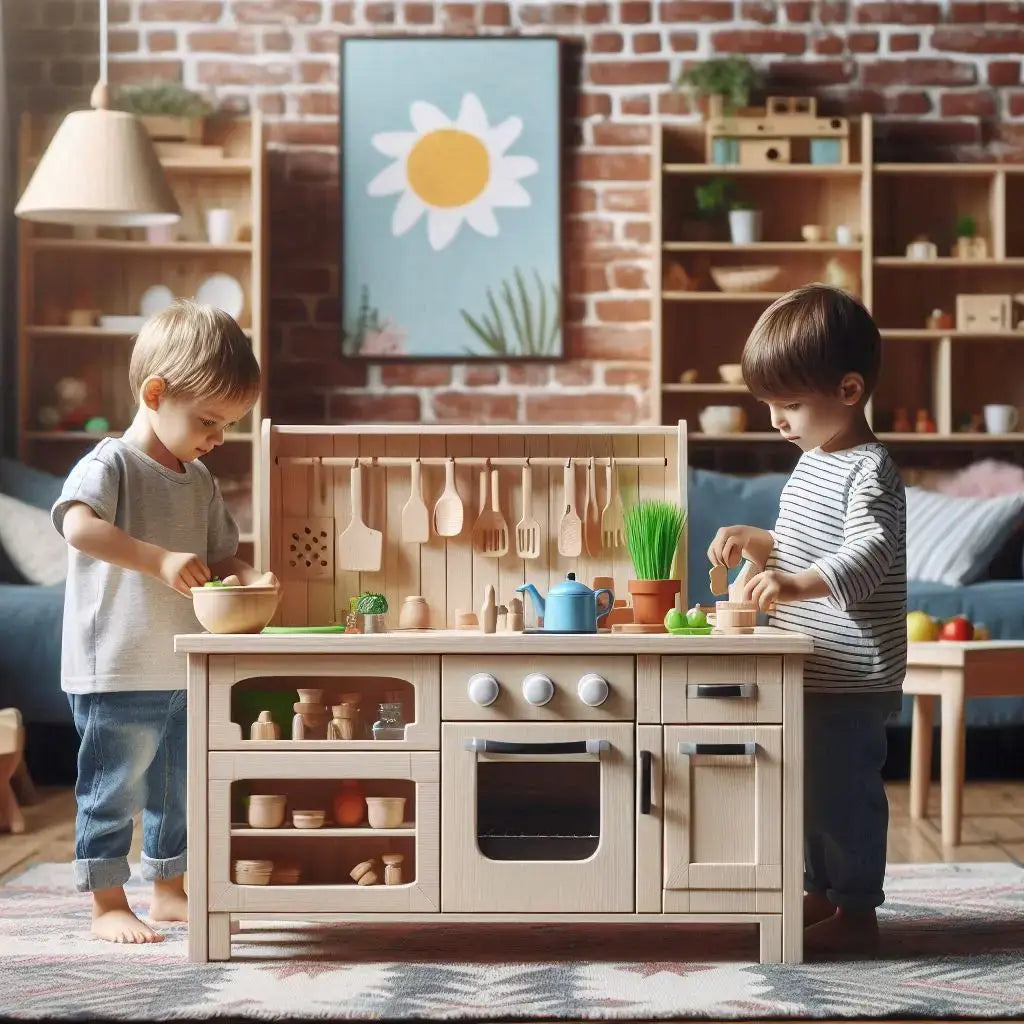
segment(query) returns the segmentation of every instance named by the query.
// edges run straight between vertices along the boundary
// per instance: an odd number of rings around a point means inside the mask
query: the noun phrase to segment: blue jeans
[[[879,694],[805,694],[804,821],[805,891],[824,895],[833,905],[850,910],[866,910],[884,903],[883,885],[886,859],[888,804],[881,773],[887,754],[885,720],[899,705],[899,691]]]
[[[186,690],[68,694],[77,731],[81,737],[76,788],[77,809],[75,839],[74,883],[78,892],[122,886],[130,877],[128,858],[132,838],[133,817],[141,811],[143,831],[142,876],[148,880],[171,879],[186,873],[186,743],[187,735]]]

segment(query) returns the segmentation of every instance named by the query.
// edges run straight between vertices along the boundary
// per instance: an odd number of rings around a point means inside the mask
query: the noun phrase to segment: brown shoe
[[[834,915],[837,908],[821,892],[812,892],[804,894],[803,903],[803,927],[807,928]]]
[[[805,959],[823,961],[861,959],[873,959],[878,956],[879,944],[879,931],[875,909],[852,911],[838,908],[834,915],[807,928],[804,933]]]

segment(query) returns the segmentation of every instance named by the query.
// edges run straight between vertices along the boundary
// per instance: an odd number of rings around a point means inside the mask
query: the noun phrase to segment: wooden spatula
[[[532,506],[532,467],[527,463],[522,470],[522,491],[523,509],[522,516],[516,527],[516,545],[518,558],[531,559],[540,557],[540,523],[533,515]]]
[[[482,554],[492,557],[501,557],[508,552],[508,529],[507,524],[500,510],[499,475],[497,470],[491,471],[490,508],[486,507],[487,495],[487,474],[486,469],[481,475],[481,486],[484,504],[473,530],[475,542]]]
[[[596,556],[602,552],[602,541],[601,513],[597,497],[596,472],[594,459],[590,458],[587,465],[586,486],[583,517],[583,532],[586,551],[592,557]]]
[[[611,459],[606,469],[606,480],[607,494],[606,503],[602,511],[601,522],[602,544],[605,549],[621,547],[624,543],[624,520],[617,475],[614,464],[615,459]]]
[[[558,537],[558,552],[565,557],[578,557],[582,552],[582,521],[575,509],[574,500],[575,481],[571,458],[565,466],[563,473],[563,505],[565,510],[559,524]]]
[[[402,540],[408,543],[426,543],[430,537],[430,521],[429,512],[422,495],[421,478],[421,465],[418,458],[411,465],[411,494],[402,511]]]
[[[382,533],[369,527],[362,519],[361,468],[357,462],[351,469],[350,479],[352,512],[352,518],[348,526],[338,537],[337,564],[340,568],[348,570],[374,572],[379,571],[381,566],[382,542]]]
[[[451,537],[459,535],[463,529],[464,511],[462,500],[456,487],[454,472],[455,468],[454,459],[449,458],[445,464],[445,470],[446,476],[444,489],[434,508],[433,516],[435,533],[439,536],[446,537]]]

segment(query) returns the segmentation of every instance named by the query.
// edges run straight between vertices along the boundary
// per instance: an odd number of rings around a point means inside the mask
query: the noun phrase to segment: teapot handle
[[[614,604],[614,594],[612,590],[608,588],[601,588],[595,592],[595,604],[598,609],[597,616],[598,620],[608,615],[612,609]],[[604,610],[600,610],[600,603],[599,599],[602,594],[609,594],[607,605]]]

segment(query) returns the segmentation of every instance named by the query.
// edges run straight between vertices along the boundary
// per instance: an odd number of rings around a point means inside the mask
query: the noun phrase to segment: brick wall
[[[219,103],[238,109],[260,108],[270,123],[272,416],[293,421],[631,422],[646,415],[652,340],[650,145],[655,122],[689,118],[688,104],[669,84],[686,62],[725,52],[745,52],[769,71],[773,89],[819,94],[826,110],[878,115],[881,156],[901,159],[1024,156],[1024,88],[1021,84],[1024,2],[851,2],[836,0],[615,0],[474,2],[289,0],[111,0],[112,79],[118,83],[170,78],[207,92]],[[575,81],[568,83],[571,191],[567,217],[568,282],[567,362],[539,365],[452,364],[354,365],[340,359],[337,302],[337,41],[340,33],[557,33],[573,42]],[[85,103],[97,69],[97,0],[4,0],[16,107],[49,111]]]

